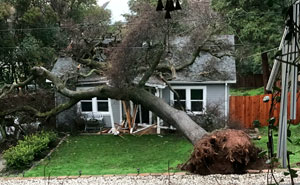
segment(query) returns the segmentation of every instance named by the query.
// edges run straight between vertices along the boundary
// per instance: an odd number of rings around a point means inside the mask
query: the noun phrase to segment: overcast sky
[[[106,8],[111,10],[112,14],[112,22],[119,21],[125,21],[124,17],[122,17],[122,14],[129,13],[129,9],[128,4],[127,5],[128,0],[110,0],[111,1],[110,2]],[[102,5],[106,2],[108,2],[109,0],[97,0],[99,5],[101,6]]]

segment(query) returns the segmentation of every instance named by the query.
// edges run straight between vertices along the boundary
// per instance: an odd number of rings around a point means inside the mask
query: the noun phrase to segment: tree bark
[[[184,134],[184,135],[191,143],[196,144],[196,142],[204,136],[207,132],[193,121],[187,114],[186,112],[179,110],[176,109],[167,104],[164,100],[153,95],[149,92],[144,89],[136,88],[130,90],[130,97],[132,100],[134,102],[142,105],[149,110],[153,112],[162,119],[166,122],[174,126],[180,131]]]
[[[6,137],[6,133],[4,129],[4,125],[2,125],[2,120],[0,120],[0,132],[2,136],[2,140],[0,140],[0,143],[5,141]]]
[[[263,77],[264,89],[264,93],[267,94],[267,92],[266,88],[270,74],[269,66],[268,61],[268,57],[267,53],[262,53],[261,55],[262,63]]]
[[[124,87],[122,88],[105,85],[93,87],[82,91],[76,91],[68,89],[60,78],[59,78],[53,73],[42,67],[34,67],[32,71],[35,78],[43,77],[48,79],[52,81],[55,86],[57,91],[63,95],[70,98],[70,102],[57,107],[45,113],[40,113],[33,109],[29,107],[24,107],[19,111],[23,111],[27,110],[35,113],[36,116],[47,116],[55,114],[69,108],[81,99],[96,97],[99,98],[110,98],[118,100],[122,100],[126,101],[130,100],[137,104],[141,104],[147,109],[153,112],[163,120],[168,123],[172,125],[182,132],[189,141],[194,144],[206,134],[207,132],[193,121],[184,111],[178,110],[169,105],[162,99],[155,96],[146,90],[142,87],[134,86]],[[29,83],[32,79],[22,82],[22,85]],[[15,86],[15,84],[11,86]]]

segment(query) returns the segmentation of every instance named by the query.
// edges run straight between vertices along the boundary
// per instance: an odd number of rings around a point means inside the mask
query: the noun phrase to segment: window
[[[80,107],[82,112],[109,112],[108,98],[104,99],[91,98],[93,99],[85,100],[81,100]]]
[[[193,112],[202,112],[203,110],[203,89],[192,89],[190,90],[191,96],[191,109],[189,109]]]
[[[178,100],[174,95],[174,107],[178,109],[181,109],[181,107],[184,107],[185,109],[186,105],[186,90],[184,89],[177,89],[176,91],[179,96],[179,103]]]
[[[93,111],[92,106],[92,99],[88,99],[90,100],[81,100],[81,111],[84,112],[92,112]]]
[[[205,106],[206,88],[205,86],[201,87],[193,87],[188,86],[184,87],[174,87],[174,90],[178,93],[179,97],[179,102],[173,92],[171,92],[171,103],[173,100],[173,106],[179,110],[182,105],[187,111],[190,111],[197,114],[202,113],[203,113]]]
[[[98,112],[108,112],[109,111],[108,104],[108,99],[102,98],[104,99],[97,99],[97,108]]]

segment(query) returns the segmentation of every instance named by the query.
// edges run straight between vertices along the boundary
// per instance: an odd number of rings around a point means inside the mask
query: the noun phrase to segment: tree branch
[[[152,64],[152,65],[145,73],[139,83],[139,87],[143,87],[152,75],[156,69],[158,65],[160,62],[162,56],[164,52],[163,48],[160,52],[159,50],[159,52],[156,59]]]
[[[79,59],[78,62],[82,64],[86,65],[93,69],[97,69],[101,70],[100,69],[104,71],[107,69],[107,63],[105,62],[97,62],[91,59]]]
[[[73,99],[80,99],[96,97],[103,98],[107,98],[107,97],[116,99],[120,99],[122,98],[119,98],[121,95],[124,100],[129,100],[129,99],[126,94],[125,96],[120,94],[123,94],[121,93],[120,93],[119,89],[118,89],[105,85],[100,86],[92,87],[83,91],[76,91],[68,89],[61,78],[58,77],[53,73],[49,71],[43,67],[33,67],[32,72],[36,77],[42,77],[46,78],[52,82],[56,88],[58,92],[67,97]]]
[[[160,77],[163,82],[165,82],[168,87],[175,95],[176,99],[178,102],[180,106],[180,109],[183,111],[185,111],[185,107],[183,107],[182,103],[181,105],[180,97],[177,91],[175,91],[169,82],[164,78],[162,74],[160,74]]]
[[[51,116],[55,115],[67,109],[68,109],[77,103],[80,100],[72,99],[69,102],[62,104],[54,108],[49,111],[45,112],[41,112],[34,108],[30,106],[26,106],[18,107],[14,109],[11,109],[6,111],[0,112],[0,117],[1,117],[17,112],[29,112],[35,117],[42,118],[46,117],[47,118]]]
[[[5,86],[1,88],[0,91],[1,95],[0,93],[0,98],[2,98],[13,91],[14,89],[19,87],[23,87],[28,84],[33,80],[35,79],[34,76],[30,76],[29,78],[22,82],[15,84],[17,83],[12,84],[8,85],[10,84],[3,85]]]
[[[79,75],[82,77],[86,78],[90,76],[94,73],[100,74],[99,73],[101,72],[96,69],[92,69],[91,71],[86,74],[80,73]]]

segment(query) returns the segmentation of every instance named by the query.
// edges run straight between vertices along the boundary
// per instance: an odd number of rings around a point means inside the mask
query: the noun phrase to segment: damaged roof
[[[69,77],[75,76],[78,72],[77,66],[80,64],[74,60],[70,57],[62,57],[57,60],[52,70],[50,71],[52,72],[62,79],[66,79]],[[77,85],[80,86],[90,86],[95,85],[104,84],[108,83],[108,79],[104,76],[100,76],[94,73],[90,76],[86,78],[78,78]],[[165,88],[166,84],[161,80],[155,76],[151,76],[153,77],[150,77],[146,84],[146,86],[152,87]],[[86,68],[81,67],[79,72],[82,73],[87,74],[90,69],[86,67]],[[134,81],[134,83],[138,83],[141,78],[139,75]]]
[[[211,40],[206,42],[201,51],[194,62],[190,65],[181,70],[177,71],[171,82],[222,82],[226,81],[228,82],[235,83],[236,79],[236,70],[235,59],[233,55],[234,49],[234,35],[224,35],[215,37]],[[192,52],[188,52],[184,51],[184,47],[190,43],[190,37],[177,37],[170,42],[171,47],[175,46],[173,50],[173,55],[170,62],[176,67],[181,65],[185,62],[189,62],[189,60],[192,60]]]
[[[234,35],[224,35],[222,36],[217,36],[205,43],[200,52],[193,63],[182,69],[177,71],[170,82],[173,83],[200,82],[211,83],[209,82],[220,83],[236,83],[236,69],[235,60],[233,55],[234,49]],[[171,56],[165,60],[174,66],[175,68],[182,65],[187,62],[191,61],[193,57],[190,37],[179,37],[173,38],[170,42],[170,46]],[[51,71],[60,77],[60,78],[69,77],[70,75],[78,73],[77,69],[78,63],[69,57],[59,58]],[[92,85],[108,83],[108,78],[94,74],[87,78],[78,78],[78,85]],[[152,76],[148,81],[146,85],[155,87],[164,88],[166,84],[160,79],[154,76]],[[80,73],[87,73],[89,69],[80,67]],[[141,77],[138,77],[133,81],[137,82]],[[188,52],[191,46],[190,52]]]

